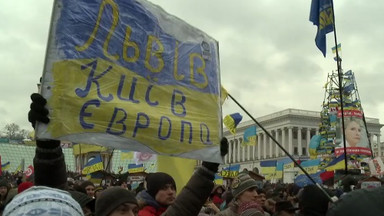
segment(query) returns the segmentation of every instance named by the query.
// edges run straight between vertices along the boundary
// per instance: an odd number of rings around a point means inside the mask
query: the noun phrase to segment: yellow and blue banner
[[[10,166],[10,161],[7,162],[3,164],[1,164],[1,169],[2,171],[9,170]]]
[[[333,1],[331,0],[312,0],[310,12],[310,16],[309,20],[315,25],[318,27],[316,36],[315,41],[316,45],[320,50],[323,54],[325,58],[326,55],[326,34],[332,32],[334,29],[334,20],[333,5]]]
[[[313,184],[313,182],[304,174],[299,174],[294,180],[294,184],[295,184],[300,187],[305,187],[305,186]],[[323,182],[321,175],[324,171],[321,171],[311,174],[310,175],[313,180],[317,183],[322,184]]]
[[[242,145],[244,146],[248,145],[252,146],[256,146],[257,144],[257,132],[256,125],[254,125],[249,127],[248,127],[244,132]]]
[[[105,175],[101,172],[97,172],[99,171],[96,172],[87,174],[86,177],[88,180],[95,184],[99,184],[101,183],[104,176]]]
[[[289,169],[294,167],[293,161],[289,158],[283,158],[285,159],[278,160],[276,163],[276,173],[275,178],[279,179],[283,178],[283,173],[284,169]],[[292,163],[292,167],[291,165]]]
[[[144,164],[128,164],[128,172],[131,173],[135,173],[144,172]]]
[[[74,143],[72,147],[73,151],[73,153],[75,156],[81,154],[86,154],[92,152],[103,152],[108,150],[108,148],[102,146],[96,145],[86,144]]]
[[[232,134],[236,134],[236,128],[237,126],[241,121],[243,117],[240,113],[232,113],[234,114],[226,115],[223,120],[224,124]]]
[[[345,154],[343,154],[338,157],[337,157],[330,162],[325,168],[325,170],[330,171],[342,169],[345,169]]]
[[[273,161],[260,161],[261,173],[262,174],[263,174],[266,180],[276,179],[276,169],[277,161],[275,160],[271,160]]]
[[[236,165],[231,165],[227,167],[223,167],[219,174],[221,177],[226,178],[232,178],[236,177],[239,173],[240,169],[240,165],[238,164]]]
[[[221,93],[218,47],[218,42],[202,31],[167,13],[158,6],[144,0],[128,1],[115,1],[93,0],[84,1],[72,0],[57,0],[55,2],[47,54],[47,63],[45,67],[42,82],[42,95],[48,100],[51,122],[45,127],[37,127],[37,137],[61,139],[79,143],[95,144],[113,148],[198,159],[215,162],[222,162],[219,145],[222,134]]]
[[[102,170],[104,169],[103,164],[103,162],[100,155],[97,155],[90,158],[85,166],[82,171],[82,174],[89,174],[97,171]]]
[[[313,160],[309,160],[301,162],[301,164],[300,164],[303,169],[309,174],[313,174],[318,172],[318,168],[320,164],[320,159],[311,159]],[[303,174],[303,173],[300,169],[299,173]]]

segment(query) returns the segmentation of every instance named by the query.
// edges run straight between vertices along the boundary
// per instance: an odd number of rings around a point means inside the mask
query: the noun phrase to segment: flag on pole
[[[341,155],[330,162],[327,166],[326,168],[325,166],[325,170],[330,171],[341,169],[345,169],[345,154],[343,154]]]
[[[241,121],[243,117],[238,113],[235,113],[225,116],[224,120],[224,124],[232,134],[235,134],[236,132],[236,128],[237,126]]]
[[[10,167],[10,161],[8,161],[8,162],[1,165],[1,170],[4,171],[9,169]]]
[[[14,172],[14,173],[23,172],[24,172],[25,160],[23,159],[22,158],[21,162]]]
[[[244,132],[242,145],[244,146],[248,145],[253,146],[257,145],[256,133],[257,133],[256,129],[256,125],[254,125],[252,126],[247,128]]]
[[[336,48],[339,53],[341,50],[341,43],[340,43],[336,46],[332,47],[332,53],[336,53]]]
[[[312,0],[311,8],[310,12],[310,16],[309,20],[315,25],[318,27],[316,36],[315,41],[316,45],[320,50],[323,54],[325,58],[326,54],[326,34],[332,32],[334,29],[334,17],[332,4],[333,4],[332,0]]]
[[[103,163],[100,155],[97,155],[93,157],[89,159],[89,160],[82,171],[83,174],[87,174],[92,173],[101,170],[105,169],[103,167]]]

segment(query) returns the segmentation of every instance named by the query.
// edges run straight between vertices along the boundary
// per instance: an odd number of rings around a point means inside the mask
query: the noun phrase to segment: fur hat
[[[257,182],[247,174],[245,173],[240,173],[233,181],[231,185],[233,197],[236,198],[245,191],[251,188],[257,188]]]
[[[102,192],[101,191],[100,197],[96,200],[95,215],[98,216],[106,216],[108,215],[119,206],[122,204],[127,203],[138,204],[134,194],[131,192],[127,190],[120,187],[113,187],[107,189]]]
[[[149,173],[146,179],[147,185],[147,191],[154,199],[159,190],[161,190],[165,185],[170,184],[176,189],[176,184],[173,178],[168,174],[161,172],[158,172],[154,173]]]
[[[83,216],[83,212],[80,206],[71,196],[68,192],[61,190],[53,188],[41,186],[34,186],[17,195],[6,207],[3,213],[4,216],[17,215],[58,215],[62,215]]]
[[[7,187],[9,191],[10,187],[10,186],[7,180],[5,179],[0,179],[0,187]]]

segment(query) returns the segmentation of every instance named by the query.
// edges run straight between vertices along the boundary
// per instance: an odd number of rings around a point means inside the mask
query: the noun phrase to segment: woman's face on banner
[[[345,131],[346,137],[346,139],[348,143],[351,147],[356,147],[359,142],[360,142],[361,136],[361,129],[360,125],[356,122],[355,121],[351,121],[347,126]]]

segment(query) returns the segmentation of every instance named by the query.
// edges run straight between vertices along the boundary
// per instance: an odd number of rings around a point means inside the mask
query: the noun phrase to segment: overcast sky
[[[327,36],[327,58],[323,57],[314,42],[316,27],[308,20],[311,0],[272,1],[268,0],[151,0],[155,4],[159,5],[169,13],[182,19],[205,32],[219,41],[220,51],[221,82],[226,88],[255,118],[289,108],[320,111],[324,96],[324,85],[327,79],[327,75],[337,68],[330,48],[334,45],[333,33]],[[1,61],[0,104],[0,131],[6,124],[15,123],[28,130],[33,130],[27,119],[30,101],[30,94],[37,91],[37,84],[42,74],[53,0],[14,0],[0,2],[0,57]],[[343,67],[345,71],[350,69],[354,71],[363,108],[367,117],[379,118],[382,124],[384,120],[384,97],[383,88],[384,76],[383,72],[384,64],[384,1],[344,0],[334,0],[338,41],[342,44]],[[223,108],[224,115],[240,110],[233,102],[227,101]]]

